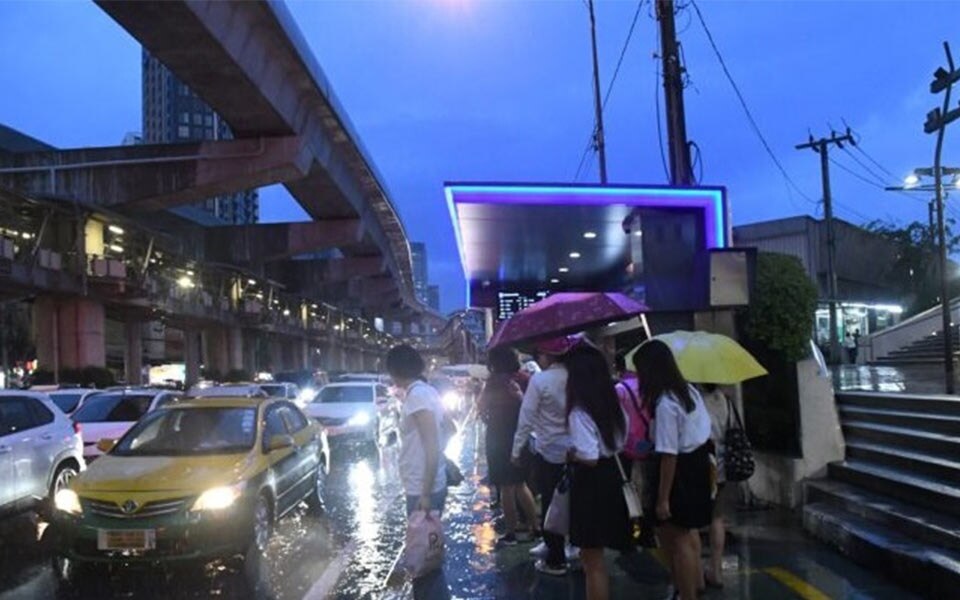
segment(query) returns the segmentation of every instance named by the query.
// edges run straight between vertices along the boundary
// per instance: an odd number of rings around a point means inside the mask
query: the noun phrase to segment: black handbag
[[[465,478],[457,464],[448,458],[444,458],[445,462],[444,465],[446,477],[446,483],[447,487],[457,487],[462,484]]]
[[[741,417],[735,404],[728,397],[728,417],[724,443],[724,451],[723,460],[726,480],[732,482],[739,482],[748,480],[753,474],[755,470],[755,462],[752,452],[751,446],[744,429]]]

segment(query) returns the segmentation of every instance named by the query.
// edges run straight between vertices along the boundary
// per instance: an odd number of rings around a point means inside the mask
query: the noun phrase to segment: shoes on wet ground
[[[537,557],[546,557],[548,550],[546,543],[541,541],[540,543],[529,550],[529,555]]]
[[[537,560],[535,565],[536,570],[541,573],[554,576],[564,576],[567,574],[568,570],[566,565],[550,565],[544,560]]]
[[[506,534],[499,537],[496,542],[496,547],[509,547],[516,546],[518,542],[518,537],[514,534]]]

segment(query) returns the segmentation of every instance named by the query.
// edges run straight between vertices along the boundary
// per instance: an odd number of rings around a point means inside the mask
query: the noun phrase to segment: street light
[[[918,175],[914,172],[906,176],[904,180],[905,187],[912,188],[919,184],[920,179]]]

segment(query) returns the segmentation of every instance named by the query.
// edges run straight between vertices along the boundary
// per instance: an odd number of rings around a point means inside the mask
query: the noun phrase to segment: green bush
[[[756,283],[751,304],[745,311],[745,331],[750,338],[781,354],[789,361],[801,360],[807,356],[814,323],[818,295],[817,288],[808,276],[800,260],[796,257],[770,253],[760,253],[757,260]]]

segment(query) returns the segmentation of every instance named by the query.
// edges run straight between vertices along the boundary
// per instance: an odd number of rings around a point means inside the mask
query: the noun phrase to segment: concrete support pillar
[[[285,370],[283,355],[283,348],[279,338],[271,337],[268,341],[270,360],[270,370],[275,373]]]
[[[226,374],[229,369],[229,347],[226,332],[226,330],[220,327],[211,327],[203,331],[203,346],[204,356],[203,363],[208,371],[214,371],[222,377]]]
[[[195,330],[189,329],[183,331],[184,360],[185,364],[185,387],[188,389],[200,380],[201,346],[201,336],[199,332]]]
[[[254,375],[258,372],[264,370],[257,360],[257,333],[252,330],[248,330],[243,333],[242,363],[242,368],[246,371]]]
[[[228,370],[244,370],[244,347],[243,330],[238,327],[228,328],[226,333],[228,350]]]
[[[128,385],[141,385],[145,383],[143,379],[143,324],[138,321],[128,321],[124,323],[125,342],[124,351],[125,378]]]
[[[312,369],[311,350],[309,342],[306,338],[298,340],[300,370]]]
[[[42,368],[58,371],[65,368],[104,367],[106,363],[105,338],[105,310],[101,303],[85,298],[58,299],[47,297],[40,297],[33,304],[33,326],[38,359]]]

